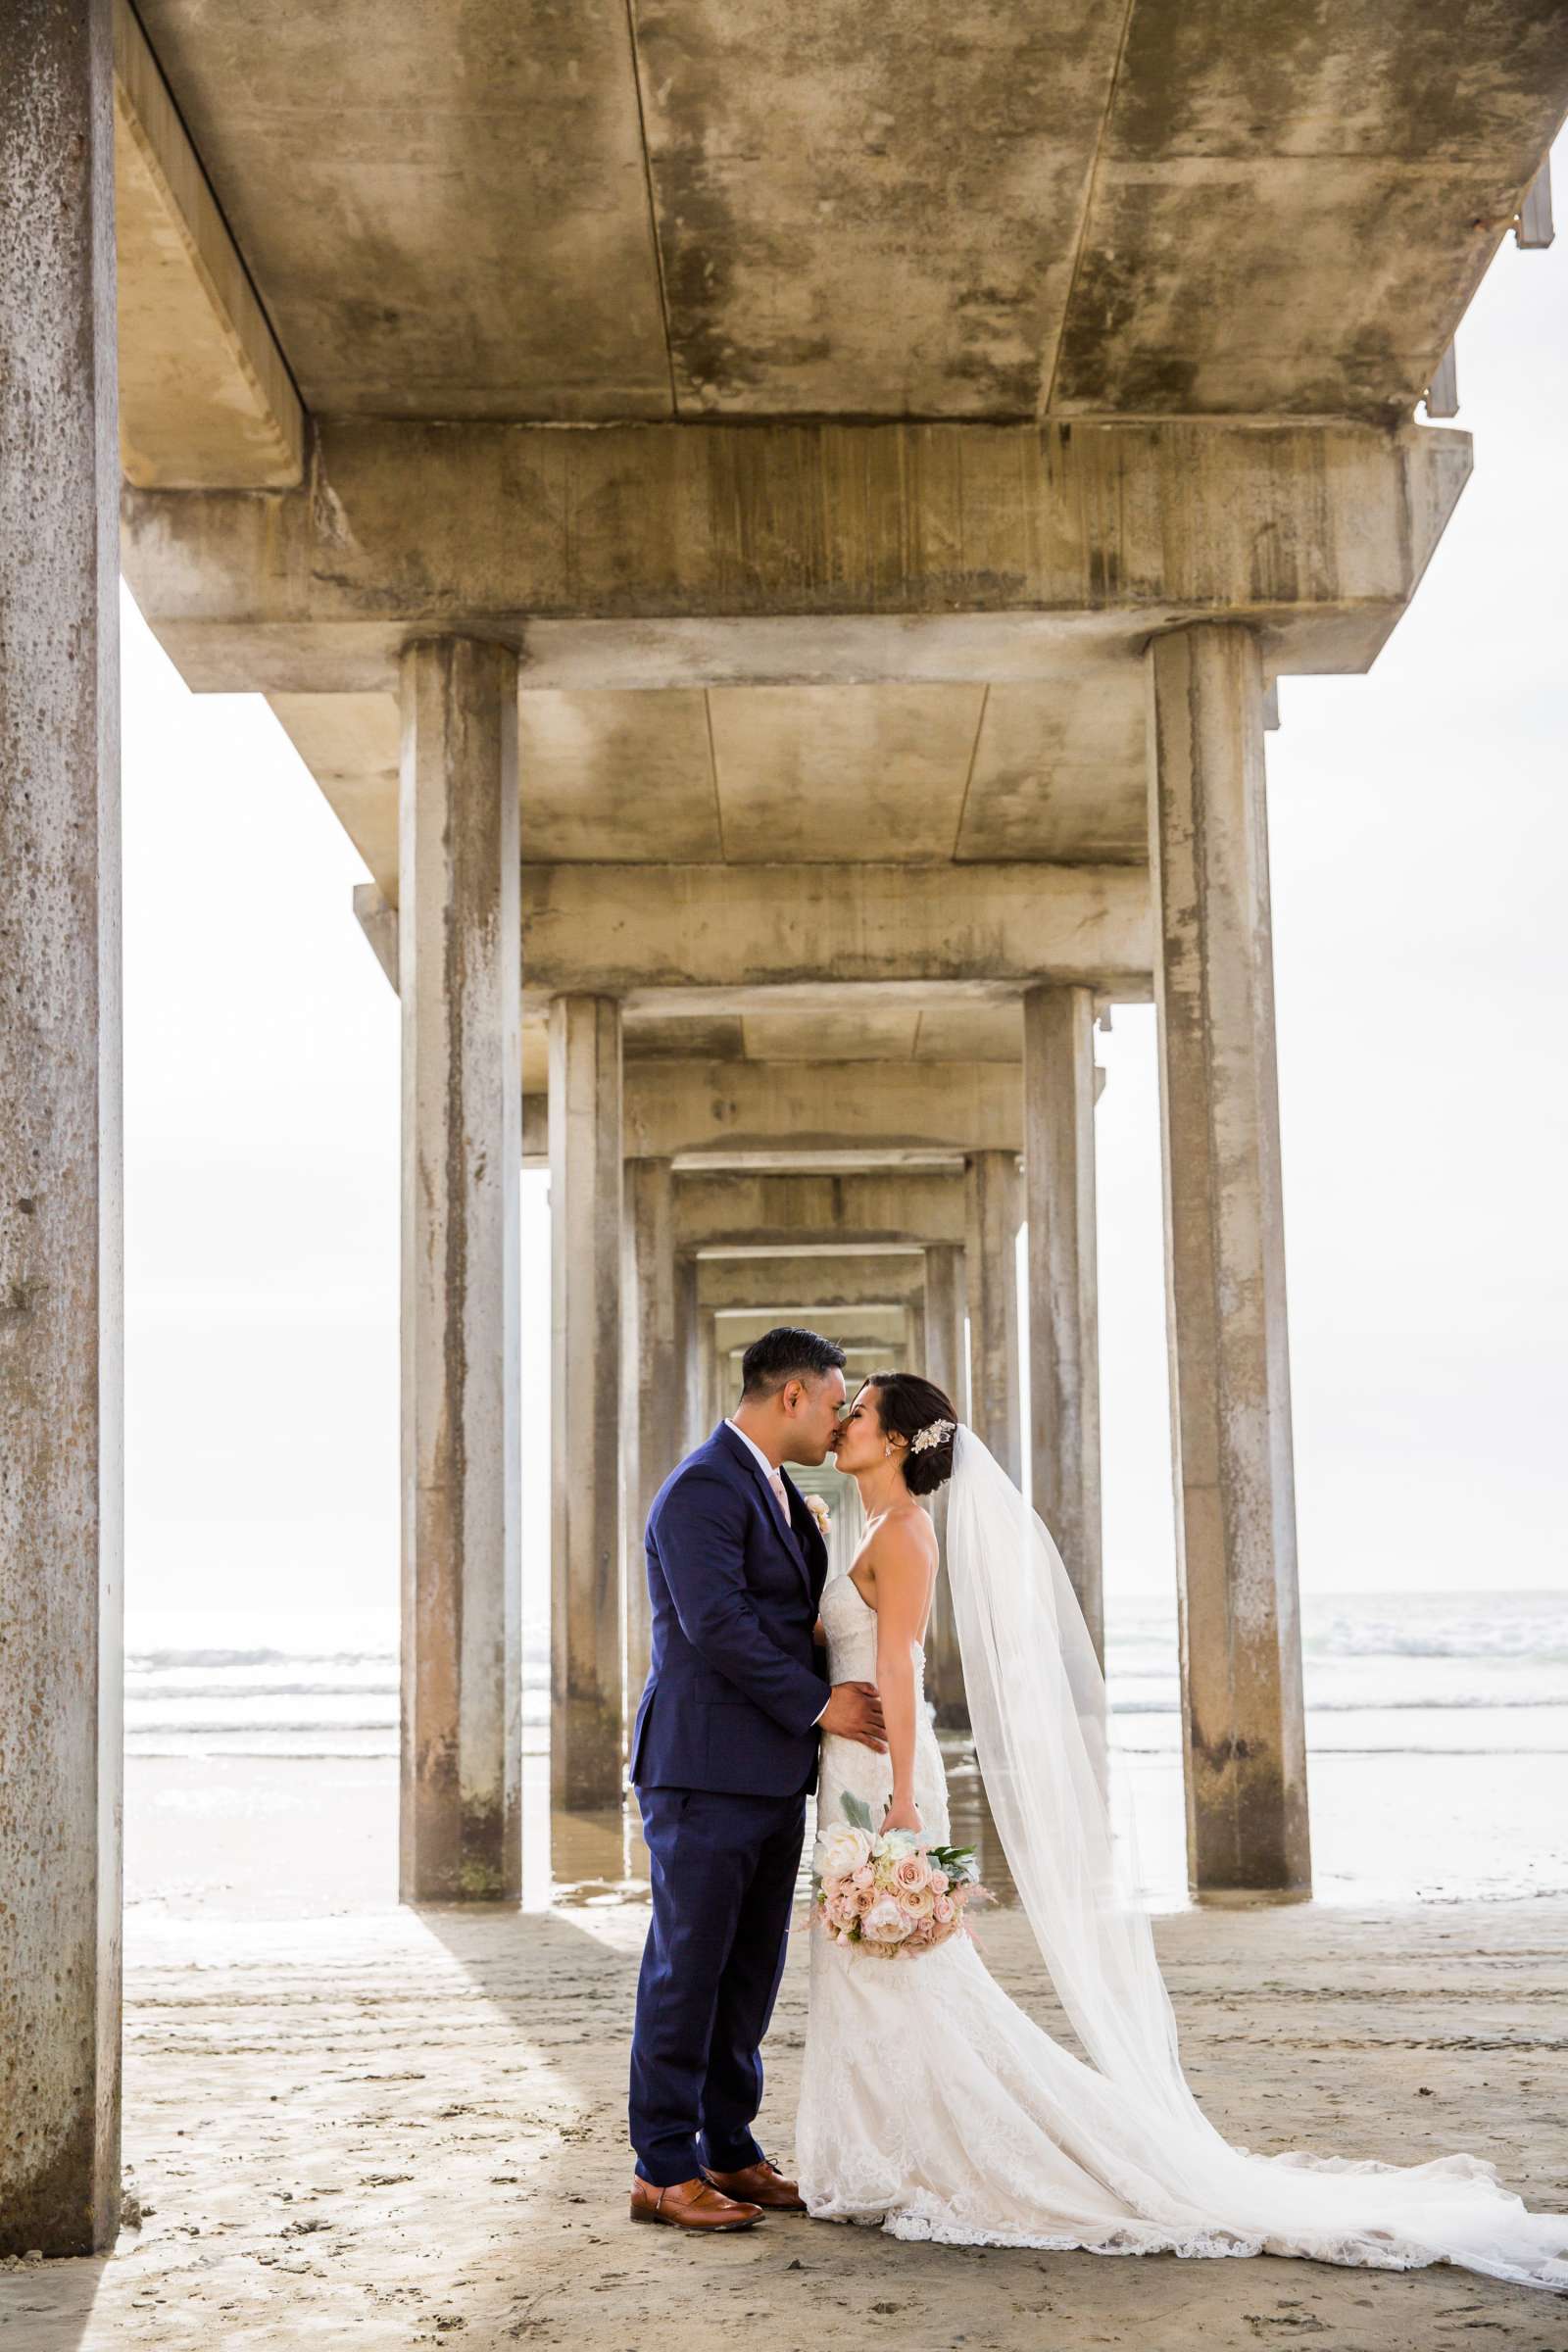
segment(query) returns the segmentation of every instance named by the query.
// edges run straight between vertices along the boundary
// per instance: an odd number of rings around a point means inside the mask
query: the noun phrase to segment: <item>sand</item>
[[[632,1990],[646,1912],[623,1904],[500,1916],[401,1912],[386,1899],[380,1768],[309,1811],[310,1781],[286,1779],[238,1842],[220,1773],[196,1804],[187,1775],[132,1774],[126,1992],[125,2159],[146,2216],[108,2258],[0,2271],[0,2343],[44,2352],[122,2347],[513,2345],[727,2352],[740,2340],[812,2352],[826,2339],[944,2348],[1122,2346],[1164,2352],[1321,2340],[1339,2352],[1437,2352],[1483,2345],[1568,2352],[1568,2302],[1455,2273],[1367,2274],[1271,2259],[1204,2264],[901,2246],[877,2234],[783,2217],[717,2243],[629,2226],[623,2095]],[[1196,2088],[1228,2134],[1260,2150],[1294,2143],[1409,2162],[1457,2147],[1488,2155],[1534,2204],[1568,2206],[1568,2024],[1563,2005],[1568,1904],[1536,1902],[1171,1914],[1155,1925]],[[764,2133],[787,2160],[805,2017],[805,1952],[797,1938],[770,2043]],[[987,1957],[1009,1989],[1052,2024],[1025,1923],[1009,1914],[986,1921]]]

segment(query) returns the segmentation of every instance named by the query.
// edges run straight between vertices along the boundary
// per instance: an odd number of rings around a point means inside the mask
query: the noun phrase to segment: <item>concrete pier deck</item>
[[[168,1916],[133,1925],[127,1979],[125,2157],[145,2217],[110,2256],[0,2270],[0,2344],[37,2352],[349,2345],[384,2352],[450,2340],[469,2347],[568,2346],[587,2352],[716,2352],[746,2341],[804,2352],[852,2328],[861,2342],[1006,2352],[1088,2345],[1166,2352],[1321,2340],[1339,2352],[1456,2352],[1481,2345],[1556,2352],[1568,2346],[1568,2302],[1454,2273],[1366,2274],[1280,2260],[1190,2264],[902,2246],[877,2234],[781,2218],[720,2244],[629,2227],[622,2098],[632,1987],[646,1912],[618,1905],[530,1915],[435,1909],[299,1919]],[[1560,2201],[1568,2166],[1568,2028],[1561,1996],[1568,1905],[1544,1902],[1372,1910],[1310,1905],[1266,1913],[1182,1912],[1156,1924],[1191,2074],[1210,2113],[1231,2136],[1262,2150],[1297,2144],[1414,2162],[1459,2146],[1488,2156],[1533,2204]],[[806,1950],[797,1940],[770,2043],[766,2122],[787,2156],[805,2021]],[[1008,1986],[1050,2023],[1024,1921],[1010,1913],[985,1925],[987,1957]]]

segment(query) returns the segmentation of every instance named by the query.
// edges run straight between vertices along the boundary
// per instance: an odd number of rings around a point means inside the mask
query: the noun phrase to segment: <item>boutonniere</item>
[[[830,1512],[824,1499],[817,1494],[806,1494],[803,1498],[820,1536],[826,1541],[830,1533],[832,1521]]]

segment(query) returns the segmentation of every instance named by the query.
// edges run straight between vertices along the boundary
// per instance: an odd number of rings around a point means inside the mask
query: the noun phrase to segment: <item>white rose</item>
[[[818,1876],[825,1881],[851,1876],[870,1859],[871,1839],[863,1830],[847,1823],[827,1829],[818,1835],[813,1854],[813,1866]]]
[[[899,1944],[908,1936],[911,1923],[894,1896],[886,1895],[879,1898],[861,1920],[862,1939],[886,1945]]]

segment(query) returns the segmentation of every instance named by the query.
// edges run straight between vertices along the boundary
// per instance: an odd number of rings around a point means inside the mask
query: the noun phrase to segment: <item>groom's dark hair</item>
[[[743,1397],[761,1397],[774,1395],[792,1379],[818,1378],[835,1369],[842,1370],[846,1361],[845,1350],[836,1343],[805,1327],[780,1326],[765,1333],[746,1349],[743,1359]]]

